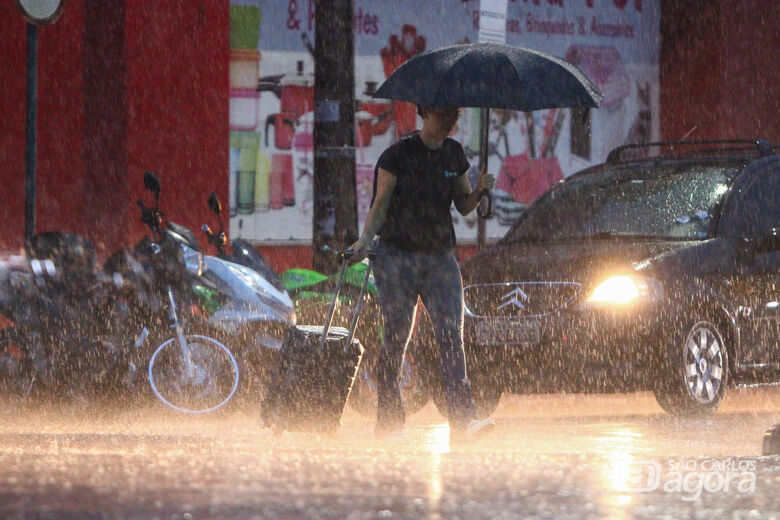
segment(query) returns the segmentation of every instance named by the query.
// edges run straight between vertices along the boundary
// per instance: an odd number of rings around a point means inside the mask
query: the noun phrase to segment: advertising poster
[[[545,51],[576,63],[604,94],[600,108],[588,110],[556,109],[528,113],[491,109],[489,170],[495,175],[494,217],[487,222],[486,239],[499,239],[530,203],[557,181],[588,166],[603,161],[611,149],[622,144],[653,141],[659,134],[659,90],[660,4],[653,0],[508,0],[506,16],[506,43]],[[314,40],[314,0],[231,0],[230,125],[230,234],[260,244],[307,243],[312,239],[313,133],[314,84],[312,47]],[[422,126],[413,105],[371,98],[373,91],[403,62],[418,53],[448,45],[478,41],[480,0],[354,0],[356,177],[359,223],[361,227],[371,199],[374,165],[382,151],[400,137]],[[479,109],[463,109],[453,137],[464,145],[475,177],[479,159]],[[476,212],[465,218],[453,211],[457,237],[462,244],[477,241]]]

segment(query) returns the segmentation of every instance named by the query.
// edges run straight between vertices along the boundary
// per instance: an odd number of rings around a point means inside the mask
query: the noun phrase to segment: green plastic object
[[[260,133],[256,132],[232,131],[230,134],[230,146],[239,150],[238,169],[236,173],[237,179],[237,208],[239,213],[246,214],[250,214],[254,212],[256,174],[258,147],[260,137]]]
[[[208,315],[214,314],[217,310],[223,306],[225,302],[223,298],[217,290],[196,284],[193,289]]]
[[[367,260],[363,260],[348,267],[345,273],[345,283],[359,288],[362,284],[368,265]],[[370,277],[367,289],[367,293],[373,295],[377,295],[377,290],[372,276]]]
[[[259,36],[260,24],[262,20],[262,14],[259,5],[248,5],[230,4],[230,49],[257,49],[259,41]]]
[[[305,287],[310,287],[328,279],[327,276],[313,270],[302,268],[292,268],[283,272],[280,277],[285,288],[289,291],[295,291]]]
[[[302,268],[290,268],[282,273],[280,277],[285,288],[288,292],[300,294],[300,290],[305,288],[312,289],[317,285],[327,281],[335,281],[339,275],[335,274],[328,276],[313,270]],[[346,269],[345,273],[344,284],[359,288],[361,287],[365,272],[368,267],[366,260],[353,264]],[[326,290],[324,291],[307,291],[307,299],[314,297],[315,292],[325,296],[326,301],[332,297],[332,293]],[[374,295],[378,294],[373,278],[370,278],[366,293]]]

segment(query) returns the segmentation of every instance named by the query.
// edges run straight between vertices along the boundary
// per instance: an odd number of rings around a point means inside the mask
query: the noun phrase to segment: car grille
[[[511,283],[487,284],[470,285],[464,288],[464,296],[467,312],[476,317],[503,317],[512,318],[538,316],[552,313],[569,305],[576,297],[581,287],[580,283],[570,282],[515,282]]]

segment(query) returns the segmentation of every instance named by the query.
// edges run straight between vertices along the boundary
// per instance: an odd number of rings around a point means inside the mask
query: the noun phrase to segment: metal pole
[[[37,26],[28,22],[27,27],[27,67],[26,116],[25,178],[25,211],[24,232],[25,244],[30,241],[35,231],[36,185],[36,132],[37,110]]]
[[[480,173],[487,170],[488,158],[488,145],[489,123],[489,108],[481,108],[480,113]],[[477,242],[478,250],[482,250],[485,248],[486,234],[486,219],[478,218],[477,237]]]

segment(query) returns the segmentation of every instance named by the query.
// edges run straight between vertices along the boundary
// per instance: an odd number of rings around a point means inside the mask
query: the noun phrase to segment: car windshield
[[[718,165],[682,165],[678,164],[641,169],[610,169],[569,179],[542,197],[506,235],[504,242],[513,242],[531,239],[565,238],[636,237],[682,240],[693,240],[707,238],[710,232],[712,219],[721,200],[728,189],[730,181],[737,172],[737,167]]]

